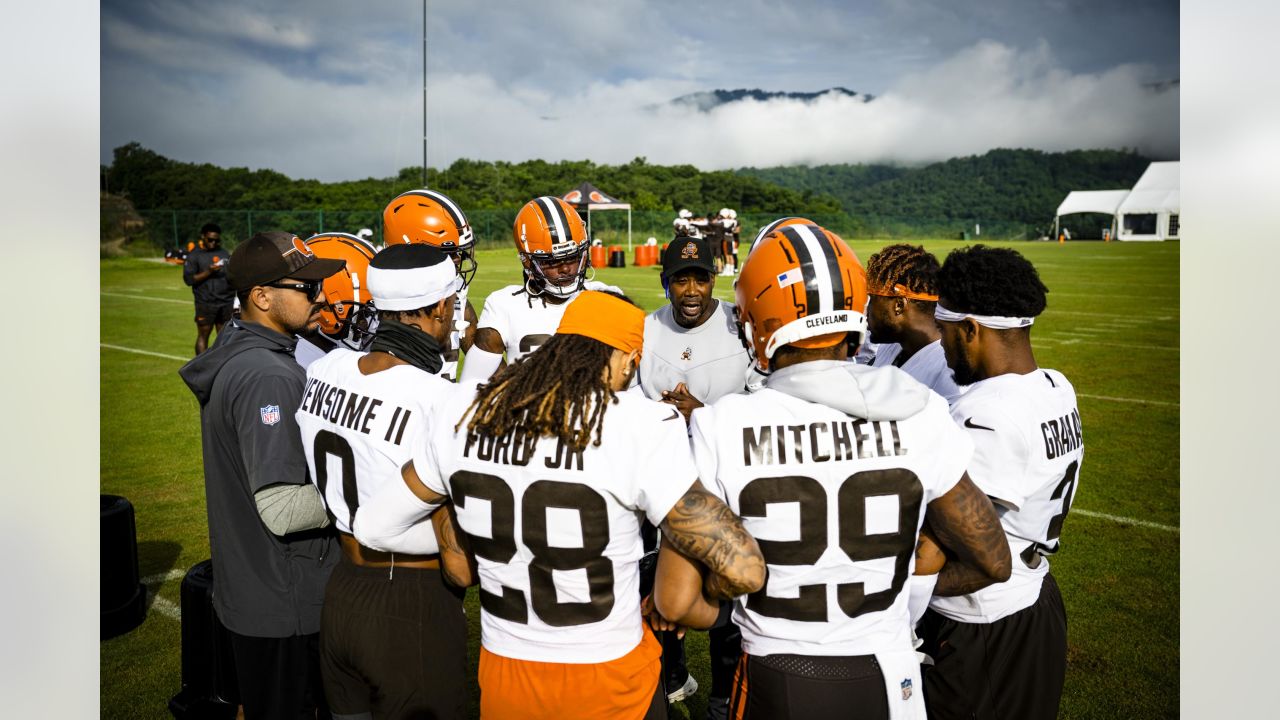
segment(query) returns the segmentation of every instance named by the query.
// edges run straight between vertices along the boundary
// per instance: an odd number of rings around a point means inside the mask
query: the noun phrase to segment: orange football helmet
[[[383,211],[383,235],[385,244],[408,243],[421,243],[438,247],[453,259],[465,285],[469,284],[478,269],[474,254],[474,233],[465,215],[455,202],[440,192],[424,188],[407,191],[393,199]]]
[[[559,197],[543,196],[530,201],[523,206],[517,215],[513,226],[514,242],[525,270],[526,288],[530,295],[538,295],[547,292],[560,297],[571,296],[585,287],[589,267],[588,242],[585,224],[574,208]],[[577,261],[577,266],[573,275],[548,276],[545,269]]]
[[[778,347],[788,344],[803,348],[824,348],[848,339],[854,351],[866,334],[865,306],[867,302],[866,273],[853,251],[839,236],[813,224],[802,223],[782,226],[765,235],[756,245],[745,262],[735,285],[738,320],[748,351],[760,371],[769,371],[769,362]]]
[[[782,227],[793,225],[816,225],[816,223],[808,219],[794,216],[780,218],[764,226],[753,239],[749,247],[748,254],[770,233]]]
[[[317,257],[346,260],[345,268],[324,279],[322,291],[325,304],[320,313],[320,331],[333,340],[355,350],[364,351],[372,338],[376,315],[367,286],[368,266],[375,254],[374,248],[362,239],[346,233],[328,232],[312,236],[305,242]]]

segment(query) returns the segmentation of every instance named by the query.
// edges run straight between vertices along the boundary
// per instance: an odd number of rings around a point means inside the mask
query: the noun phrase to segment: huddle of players
[[[673,223],[673,230],[675,238],[686,237],[705,238],[710,242],[718,275],[733,276],[737,270],[741,230],[736,211],[729,208],[721,208],[715,216],[695,216],[687,209],[680,209]]]
[[[513,228],[525,280],[490,294],[477,321],[465,292],[475,269],[472,233],[461,210],[441,193],[422,189],[399,196],[385,210],[387,248],[376,254],[349,236],[318,236],[307,243],[317,255],[344,258],[346,268],[325,283],[326,306],[297,414],[310,469],[340,536],[343,554],[326,591],[320,644],[326,696],[337,717],[462,717],[466,710],[466,628],[459,589],[478,583],[481,605],[480,703],[482,717],[666,717],[656,629],[739,627],[743,653],[732,678],[728,714],[737,718],[828,717],[908,718],[933,717],[1055,717],[1065,666],[1065,615],[1047,566],[1074,494],[1081,453],[1073,388],[1059,372],[1038,369],[1030,355],[1029,326],[1044,307],[1045,289],[1030,264],[1012,251],[978,247],[954,252],[942,268],[923,250],[896,245],[871,258],[868,272],[840,237],[801,218],[783,218],[760,231],[735,282],[736,308],[718,307],[711,331],[741,336],[755,391],[728,394],[704,405],[682,384],[653,401],[630,387],[645,358],[646,315],[616,289],[590,281],[585,228],[572,207],[555,197],[538,198],[521,209]],[[707,246],[675,240],[666,254],[687,261],[663,266],[672,315],[680,312],[674,285],[714,284],[714,275],[689,259]],[[639,569],[645,519],[662,532],[656,575],[642,604]],[[849,362],[869,333],[881,344],[873,367]],[[912,628],[918,629],[932,666],[922,679]],[[467,357],[459,382],[453,384],[459,351]]]

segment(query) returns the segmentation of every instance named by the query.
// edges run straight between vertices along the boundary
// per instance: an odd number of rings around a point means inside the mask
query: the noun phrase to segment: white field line
[[[1098,345],[1112,347],[1117,347],[1133,349],[1170,351],[1177,352],[1181,349],[1176,346],[1162,346],[1156,345],[1134,344],[1103,342],[1095,342],[1094,345]]]
[[[178,356],[138,349],[104,343],[100,343],[100,347],[119,351],[168,359],[185,362],[190,359]]]
[[[1171,316],[1160,316],[1150,317],[1136,316],[1132,313],[1113,313],[1082,311],[1074,311],[1054,309],[1048,309],[1045,314],[1052,316],[1057,315],[1075,315],[1093,317],[1139,319],[1143,322],[1158,321],[1169,321],[1175,319]]]
[[[104,291],[99,294],[106,296],[160,302],[183,304],[191,304],[191,301],[166,298],[153,297]]]
[[[1081,338],[1091,340],[1098,334],[1106,332],[1115,332],[1111,330],[1107,330],[1083,328],[1077,328],[1073,331],[1062,331],[1046,335],[1050,338],[1068,337]]]
[[[1083,509],[1072,508],[1068,514],[1079,515],[1094,518],[1108,520],[1118,523],[1134,525],[1167,531],[1176,533],[1180,533],[1180,528],[1173,526],[1148,521],[1096,512]]]
[[[181,578],[186,575],[186,570],[174,569],[167,573],[154,575],[142,578],[141,582],[146,586],[148,599],[152,609],[175,620],[181,620],[181,611],[179,606],[168,600],[158,595],[158,586],[166,582]]]
[[[1149,295],[1128,295],[1105,293],[1073,293],[1057,291],[1051,291],[1051,297],[1069,297],[1108,298],[1117,298],[1141,300],[1150,300],[1153,298]]]
[[[1081,393],[1077,393],[1078,397],[1118,402],[1158,405],[1172,407],[1180,407],[1180,403],[1172,402],[1151,400],[1087,394]]]

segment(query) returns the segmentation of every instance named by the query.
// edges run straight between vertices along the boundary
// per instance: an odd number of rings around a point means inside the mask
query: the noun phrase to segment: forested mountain
[[[744,168],[736,171],[702,171],[690,165],[672,166],[652,165],[640,157],[625,165],[598,165],[590,161],[527,161],[518,163],[458,160],[444,170],[429,169],[428,186],[449,194],[496,237],[518,207],[536,195],[562,195],[586,180],[634,206],[637,233],[669,233],[670,218],[679,207],[712,214],[721,207],[734,207],[750,229],[780,215],[806,215],[848,236],[954,236],[981,223],[984,237],[1026,238],[1041,235],[1051,226],[1054,210],[1070,190],[1131,188],[1150,161],[1132,152],[1097,150],[1058,153],[1001,149],[978,156],[953,159],[917,168],[882,165],[827,165],[811,167]],[[102,168],[102,190],[128,198],[147,220],[158,243],[176,243],[214,209],[244,219],[244,233],[267,222],[253,219],[272,210],[280,222],[300,231],[352,226],[376,227],[384,204],[398,193],[421,185],[421,168],[404,168],[397,176],[330,183],[288,177],[278,172],[178,162],[134,143],[115,149],[112,165]],[[155,227],[161,209],[170,215],[167,241]],[[279,219],[284,212],[320,214],[316,219]],[[348,213],[327,223],[323,218],[327,213]]]
[[[803,192],[833,195],[845,211],[870,231],[904,226],[966,228],[978,222],[994,230],[1016,224],[1040,228],[1051,224],[1054,212],[1068,192],[1076,190],[1130,189],[1151,161],[1135,153],[1109,150],[1090,150],[1050,153],[1033,150],[996,149],[979,156],[957,158],[915,169],[881,165],[829,165],[812,167],[744,168],[737,172]]]

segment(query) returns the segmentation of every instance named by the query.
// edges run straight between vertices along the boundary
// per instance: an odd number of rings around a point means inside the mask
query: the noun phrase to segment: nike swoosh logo
[[[972,422],[972,418],[967,418],[964,423],[964,427],[968,428],[985,430],[995,432],[993,428],[975,424]]]
[[[673,409],[673,413],[671,417],[664,418],[663,422],[664,421],[668,421],[676,419],[680,417],[679,412]]]

